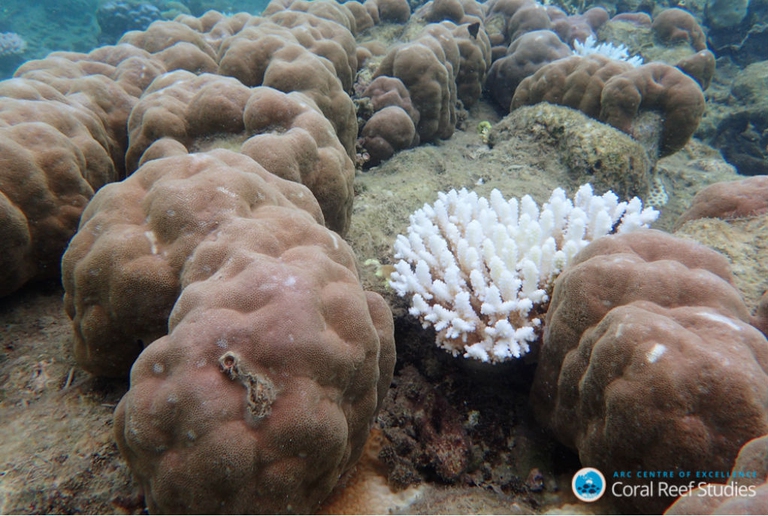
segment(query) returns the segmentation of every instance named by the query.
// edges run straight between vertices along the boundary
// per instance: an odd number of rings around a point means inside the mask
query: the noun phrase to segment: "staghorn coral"
[[[437,334],[437,344],[454,355],[495,363],[522,357],[539,338],[542,315],[546,310],[553,282],[577,252],[590,242],[613,231],[624,234],[646,226],[659,215],[653,208],[643,209],[639,199],[619,203],[612,191],[597,197],[589,185],[583,185],[572,200],[566,199],[563,189],[557,189],[540,209],[530,196],[506,201],[498,190],[493,190],[489,201],[465,190],[441,193],[434,206],[426,205],[411,216],[407,235],[398,235],[395,244],[395,258],[399,259],[391,276],[390,284],[401,297],[412,293],[410,314],[419,317],[425,328],[433,326]]]
[[[115,439],[143,489],[150,511],[179,513],[310,512],[328,495],[342,473],[358,459],[395,367],[392,315],[381,297],[361,290],[351,249],[334,233],[322,227],[320,210],[305,187],[270,175],[247,157],[220,149],[209,153],[150,160],[126,181],[103,188],[88,207],[81,229],[64,258],[67,307],[86,340],[75,351],[80,362],[95,374],[125,373],[138,350],[135,339],[142,329],[165,336],[147,346],[131,369],[131,387],[115,411]],[[145,298],[152,292],[153,307],[133,301]],[[147,317],[156,323],[154,329],[146,327]],[[116,314],[116,320],[98,318]]]
[[[597,44],[595,37],[590,35],[584,42],[574,40],[574,49],[573,53],[576,55],[585,56],[595,54],[604,55],[614,60],[625,61],[634,66],[638,66],[644,63],[641,56],[630,56],[627,47],[624,45],[615,46],[610,43],[604,42]]]
[[[742,443],[768,431],[768,343],[763,335],[749,324],[749,312],[734,285],[726,258],[705,247],[655,230],[601,238],[585,248],[556,280],[530,399],[537,417],[563,444],[578,450],[582,464],[606,471],[728,470]],[[658,512],[672,501],[667,497],[619,499],[624,510]]]

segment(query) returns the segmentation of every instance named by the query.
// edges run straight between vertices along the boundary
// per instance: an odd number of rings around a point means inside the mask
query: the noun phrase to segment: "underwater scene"
[[[0,514],[242,514],[766,514],[768,500],[768,0],[188,0],[2,0],[0,15]]]

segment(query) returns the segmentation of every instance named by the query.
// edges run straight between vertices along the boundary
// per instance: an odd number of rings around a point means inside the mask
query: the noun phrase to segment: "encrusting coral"
[[[399,259],[391,276],[391,285],[400,296],[412,294],[411,314],[420,318],[425,327],[435,327],[438,345],[453,354],[493,363],[521,357],[539,337],[542,315],[546,310],[554,280],[576,254],[590,242],[612,232],[628,233],[649,225],[659,214],[651,208],[643,208],[639,199],[621,203],[612,191],[600,196],[594,195],[591,186],[583,185],[571,201],[562,189],[556,189],[548,201],[539,208],[530,196],[506,200],[498,190],[491,191],[490,201],[465,190],[441,193],[433,206],[426,205],[411,216],[407,235],[399,235],[395,243],[395,258]]]

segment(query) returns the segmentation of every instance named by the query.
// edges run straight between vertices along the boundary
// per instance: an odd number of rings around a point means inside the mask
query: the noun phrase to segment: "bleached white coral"
[[[612,59],[626,62],[636,67],[643,64],[643,59],[639,56],[630,56],[628,48],[624,45],[615,46],[608,42],[597,44],[594,36],[589,35],[583,44],[577,39],[573,41],[573,52],[575,55],[586,56],[594,54],[598,54],[603,55]]]
[[[530,345],[538,339],[541,317],[545,313],[554,280],[576,253],[592,241],[611,232],[623,233],[646,227],[658,217],[659,212],[649,207],[644,209],[638,197],[623,203],[610,191],[601,196],[594,195],[591,185],[582,185],[571,202],[560,188],[554,190],[548,202],[540,208],[530,196],[507,200],[495,189],[488,200],[464,189],[441,193],[434,205],[426,205],[411,215],[407,235],[398,235],[394,246],[397,262],[389,283],[400,296],[412,294],[411,314],[420,318],[424,327],[434,326],[438,345],[453,354],[493,363],[518,358],[530,351]]]

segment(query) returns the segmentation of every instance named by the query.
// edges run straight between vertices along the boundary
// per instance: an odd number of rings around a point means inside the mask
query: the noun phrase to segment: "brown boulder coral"
[[[691,471],[728,470],[743,443],[768,431],[768,340],[748,323],[750,316],[739,292],[734,287],[726,258],[707,248],[651,229],[628,236],[610,236],[598,240],[583,250],[557,279],[546,321],[545,334],[531,396],[536,415],[564,444],[578,450],[582,464],[604,471]],[[634,511],[661,511],[673,500],[667,497],[619,499]],[[673,482],[688,483],[675,473]]]
[[[689,221],[702,218],[718,218],[727,220],[732,219],[757,216],[768,213],[768,176],[755,176],[741,180],[728,182],[721,182],[710,185],[698,192],[691,202],[690,207],[676,220],[676,228]]]
[[[652,155],[663,157],[675,153],[686,144],[697,128],[704,112],[705,102],[703,93],[698,83],[679,69],[662,63],[650,63],[638,67],[599,55],[591,55],[586,57],[574,56],[556,61],[542,67],[534,74],[521,82],[512,99],[511,109],[540,102],[548,102],[578,109],[591,117],[599,119],[648,144]],[[647,115],[659,119],[648,122]]]
[[[191,238],[179,281],[182,291],[168,319],[168,334],[146,347],[131,370],[131,388],[115,410],[115,434],[119,447],[142,486],[150,512],[183,513],[305,513],[315,511],[343,473],[357,461],[392,377],[395,356],[392,315],[381,296],[361,290],[352,251],[339,237],[316,222],[319,213],[305,188],[254,169],[243,170],[248,158],[223,151],[150,161],[125,182],[147,187],[144,207],[167,223],[152,229],[156,242],[146,236],[144,248],[151,247],[161,256],[167,252],[166,237],[181,236],[205,222],[199,238]],[[120,231],[119,223],[104,231]],[[301,208],[296,202],[303,203],[315,216]]]
[[[751,440],[742,447],[730,473],[730,481],[726,484],[698,482],[697,487],[678,499],[665,513],[670,515],[685,514],[768,514],[768,453],[768,434]]]
[[[183,144],[189,152],[205,150],[219,146],[237,150],[253,158],[269,171],[283,178],[301,183],[310,188],[320,204],[328,227],[344,235],[349,228],[353,197],[354,165],[339,141],[333,128],[310,98],[298,92],[286,93],[267,87],[248,88],[235,79],[207,74],[198,76],[184,71],[177,71],[157,78],[133,110],[129,123],[131,143],[125,159],[130,170],[136,170],[147,150],[154,142],[163,138],[172,138]]]
[[[59,261],[68,241],[76,230],[80,214],[95,191],[106,183],[118,179],[118,173],[110,159],[116,145],[99,119],[89,111],[69,100],[54,89],[37,81],[16,79],[0,83],[0,92],[12,92],[20,98],[2,97],[0,101],[0,235],[3,240],[3,252],[0,258],[0,297],[13,292],[32,279],[56,278],[59,274]]]
[[[62,282],[65,288],[64,307],[73,322],[75,358],[84,369],[98,376],[125,376],[141,350],[151,342],[167,333],[167,319],[183,285],[181,274],[192,252],[205,238],[213,238],[222,221],[243,210],[249,211],[252,207],[241,199],[248,192],[254,193],[255,184],[270,182],[283,192],[277,200],[266,199],[262,202],[292,203],[309,211],[321,223],[322,215],[311,193],[302,185],[277,178],[246,156],[220,150],[204,155],[184,155],[150,161],[123,182],[110,184],[100,190],[83,213],[78,232],[72,240],[62,260]],[[231,181],[220,188],[209,188],[211,181],[218,185],[217,174]]]
[[[146,52],[129,45],[99,48],[88,54],[69,52],[53,53],[44,59],[27,62],[16,71],[17,78],[0,82],[0,206],[0,234],[5,246],[0,262],[0,297],[13,292],[30,280],[54,278],[59,275],[61,255],[74,232],[83,209],[96,190],[124,176],[123,157],[127,143],[126,120],[138,97],[153,78],[165,71],[164,67]]]
[[[494,61],[489,70],[486,87],[497,103],[505,109],[509,109],[511,100],[519,84],[527,77],[531,76],[541,67],[552,62],[572,55],[572,50],[553,32],[549,30],[538,30],[529,32],[521,36],[511,43],[507,49],[506,55]]]
[[[655,37],[664,44],[669,45],[684,43],[689,44],[697,52],[707,49],[705,34],[692,14],[682,9],[673,8],[663,10],[653,18],[651,29]]]
[[[460,56],[458,46],[445,27],[435,24],[429,24],[422,35],[414,41],[395,47],[385,56],[376,72],[374,77],[387,76],[397,78],[404,84],[408,91],[414,108],[419,112],[420,116],[417,126],[417,132],[421,142],[429,142],[438,138],[447,139],[453,134],[456,123],[456,114],[455,110],[456,98],[455,68],[460,65]]]

